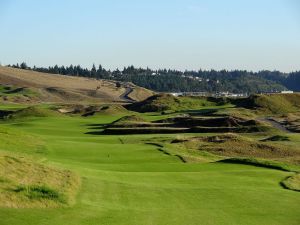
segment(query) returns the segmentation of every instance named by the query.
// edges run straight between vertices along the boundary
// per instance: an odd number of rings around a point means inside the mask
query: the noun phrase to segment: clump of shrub
[[[287,178],[281,182],[281,184],[284,188],[289,189],[295,191],[299,191],[300,193],[300,173],[296,173],[296,174]]]
[[[29,186],[23,185],[19,185],[21,186],[18,186],[13,190],[17,193],[22,193],[28,198],[32,200],[36,200],[45,199],[56,201],[64,204],[65,203],[67,202],[65,197],[64,194],[60,193],[57,191],[44,185],[38,186],[40,185],[27,185]]]

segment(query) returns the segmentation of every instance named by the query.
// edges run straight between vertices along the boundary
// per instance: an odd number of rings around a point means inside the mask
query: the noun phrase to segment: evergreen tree
[[[95,66],[95,64],[93,64],[91,71],[91,77],[96,77],[97,75],[97,70]]]
[[[20,68],[23,69],[27,69],[28,67],[26,63],[24,62],[23,61],[20,65]]]

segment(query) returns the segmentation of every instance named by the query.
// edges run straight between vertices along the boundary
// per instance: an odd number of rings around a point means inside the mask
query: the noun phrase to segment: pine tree
[[[95,66],[95,64],[93,64],[91,71],[91,77],[94,77],[94,79],[97,75],[97,70]]]
[[[27,69],[28,67],[26,63],[24,62],[23,61],[20,65],[20,68],[23,69]]]

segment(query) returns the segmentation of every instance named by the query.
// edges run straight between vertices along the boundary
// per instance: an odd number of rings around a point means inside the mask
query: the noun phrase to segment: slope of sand
[[[23,87],[30,88],[37,92],[39,97],[37,98],[41,101],[52,102],[99,102],[97,101],[106,102],[125,102],[129,99],[124,98],[124,93],[128,92],[128,88],[132,89],[130,98],[136,101],[142,100],[152,95],[152,92],[146,89],[130,84],[122,84],[121,87],[117,87],[115,81],[102,80],[98,80],[90,78],[66,76],[55,74],[50,74],[6,67],[0,66],[0,84],[5,85],[13,85],[19,87]]]

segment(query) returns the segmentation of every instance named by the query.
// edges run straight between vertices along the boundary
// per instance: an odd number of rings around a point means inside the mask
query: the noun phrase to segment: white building
[[[295,92],[291,91],[287,90],[289,91],[281,91],[282,94],[293,94]]]

